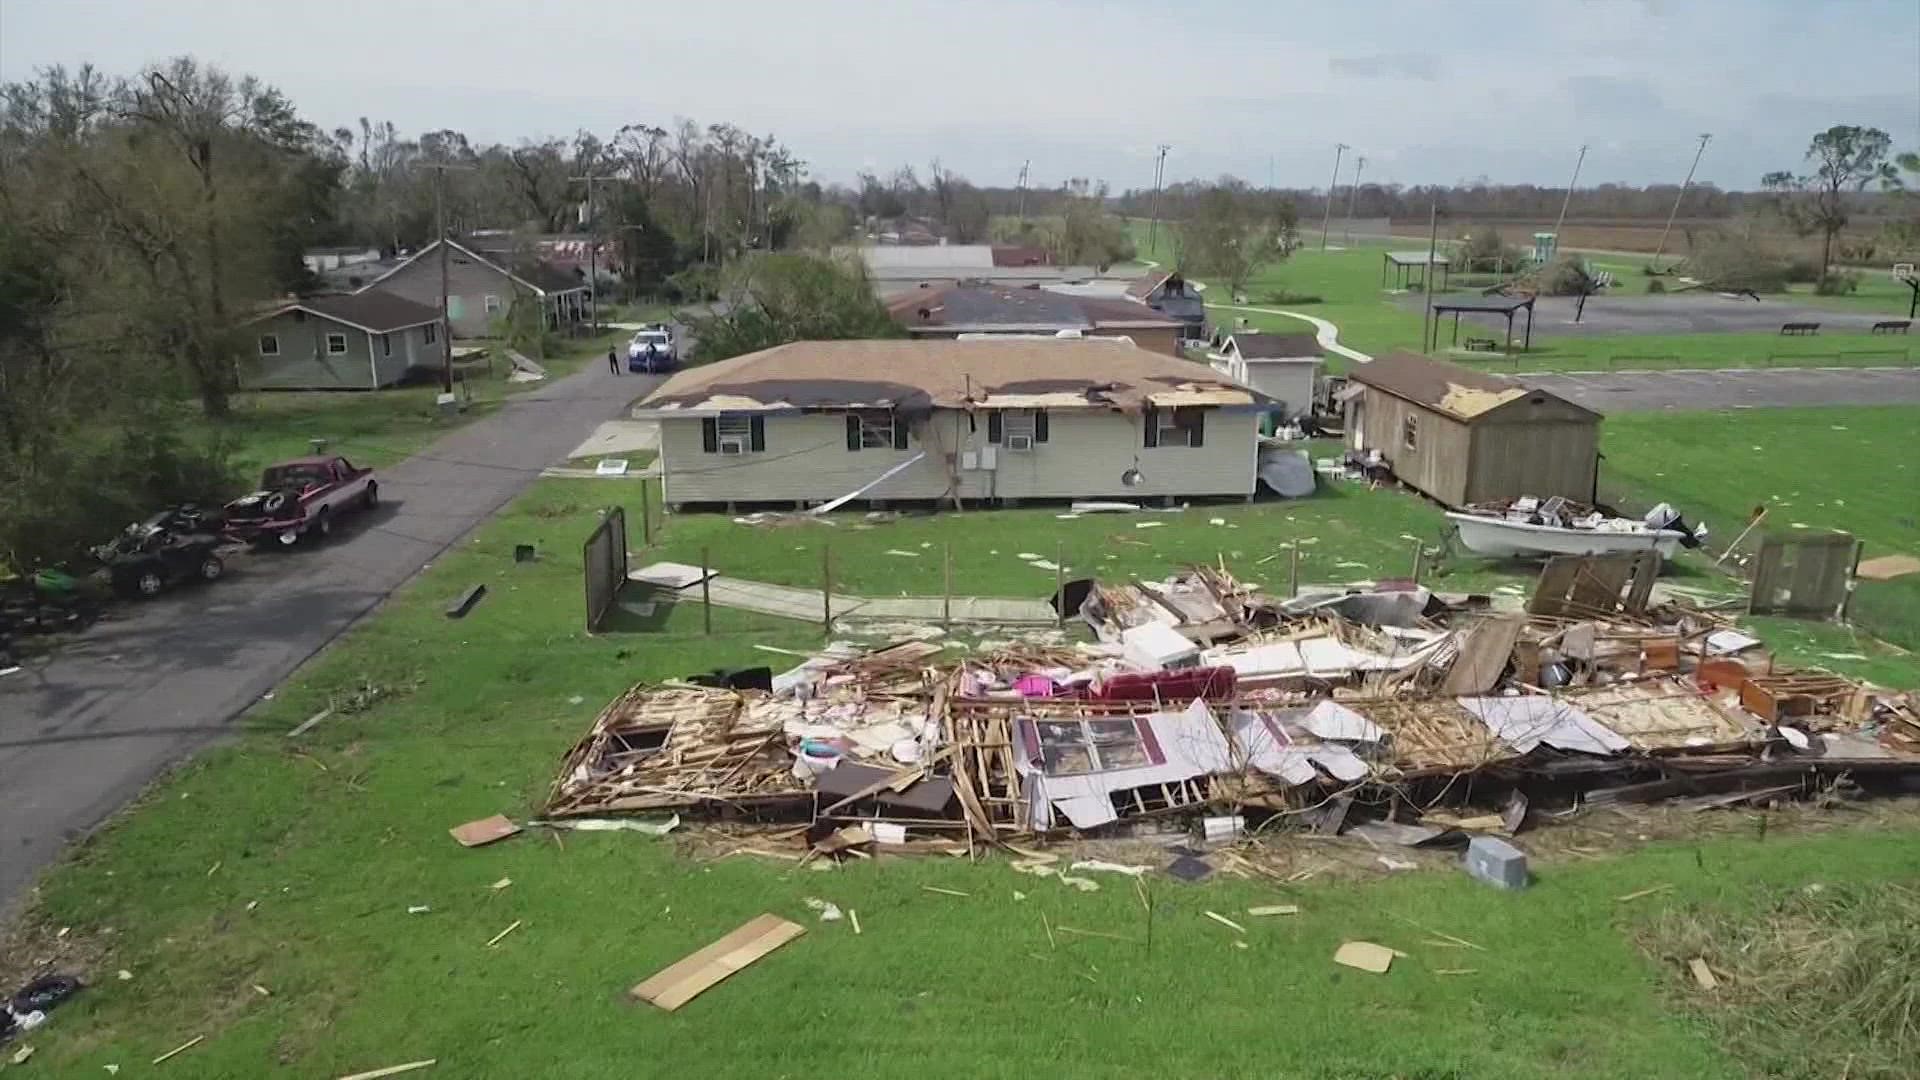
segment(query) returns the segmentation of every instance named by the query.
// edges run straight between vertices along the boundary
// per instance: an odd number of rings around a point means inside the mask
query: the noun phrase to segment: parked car
[[[152,597],[183,581],[212,581],[222,577],[225,567],[218,550],[222,542],[216,517],[190,505],[165,509],[144,520],[128,525],[114,541],[92,548],[93,555],[106,567],[113,590],[123,596]]]
[[[654,373],[674,370],[678,366],[677,345],[670,327],[663,323],[646,326],[634,334],[628,346],[628,367],[631,372],[642,373]],[[654,348],[650,364],[647,353],[649,344]]]
[[[226,505],[226,534],[238,540],[292,546],[308,535],[323,539],[330,535],[342,514],[374,508],[378,500],[378,486],[371,469],[356,468],[345,457],[308,457],[281,462],[264,470],[259,489]]]

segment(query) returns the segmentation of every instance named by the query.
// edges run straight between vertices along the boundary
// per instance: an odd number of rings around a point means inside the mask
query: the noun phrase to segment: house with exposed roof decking
[[[441,363],[444,329],[437,308],[385,293],[361,293],[344,295],[324,295],[289,301],[267,308],[243,324],[252,347],[250,360],[241,364],[241,383],[248,387],[270,389],[379,389],[400,382],[411,367],[435,367]]]
[[[504,317],[517,298],[539,303],[548,329],[560,329],[586,319],[588,286],[584,280],[536,261],[510,267],[451,239],[447,244],[447,320],[456,338],[474,338],[490,336],[495,320]],[[361,293],[387,293],[438,308],[441,294],[440,241],[433,241],[360,289]]]
[[[1350,387],[1342,394],[1349,447],[1358,452],[1378,451],[1401,481],[1452,507],[1529,495],[1595,501],[1602,415],[1543,389],[1408,352],[1392,352],[1349,370]]]
[[[1253,496],[1256,481],[1257,419],[1266,399],[1203,366],[1142,349],[1127,341],[1006,336],[973,339],[796,342],[677,373],[635,407],[634,416],[659,421],[661,469],[670,504],[821,504],[872,484],[861,496],[872,501],[905,500],[965,505],[1031,499]]]
[[[951,338],[966,334],[1054,334],[1130,338],[1139,347],[1173,356],[1179,355],[1179,338],[1182,324],[1142,305],[1123,300],[1074,296],[1030,286],[1016,287],[977,281],[964,282],[921,288],[887,299],[888,314],[914,338]]]

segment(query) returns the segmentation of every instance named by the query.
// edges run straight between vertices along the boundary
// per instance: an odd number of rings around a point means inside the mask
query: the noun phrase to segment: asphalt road
[[[237,716],[529,484],[542,468],[559,460],[599,424],[623,414],[629,402],[658,385],[659,377],[613,375],[596,363],[586,371],[515,397],[493,415],[468,424],[379,476],[382,505],[323,546],[239,558],[230,577],[209,587],[184,589],[148,603],[121,605],[78,640],[0,680],[0,907],[8,906],[68,842],[82,836],[135,796],[153,777],[227,731]]]
[[[1660,370],[1581,374],[1524,374],[1519,377],[1529,385],[1546,389],[1599,412],[1666,410],[1705,410],[1744,407],[1783,407],[1835,405],[1920,404],[1920,368],[1845,368],[1783,369],[1765,370]]]

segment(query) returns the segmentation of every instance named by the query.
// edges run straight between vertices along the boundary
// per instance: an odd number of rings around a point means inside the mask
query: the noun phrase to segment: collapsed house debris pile
[[[780,826],[822,855],[854,848],[951,851],[1059,832],[1108,833],[1157,817],[1204,817],[1209,837],[1273,828],[1359,833],[1408,844],[1480,830],[1511,835],[1535,812],[1693,796],[1722,805],[1788,796],[1843,776],[1864,792],[1920,790],[1920,718],[1914,699],[1820,672],[1776,669],[1759,641],[1714,612],[1677,600],[1654,602],[1647,554],[1555,558],[1523,611],[1498,610],[1488,597],[1444,596],[1413,585],[1277,599],[1215,567],[1197,567],[1160,582],[1076,583],[1092,641],[1018,644],[949,661],[938,644],[916,640],[870,651],[840,645],[768,679],[637,686],[608,705],[568,756],[545,809],[547,819],[653,811]]]

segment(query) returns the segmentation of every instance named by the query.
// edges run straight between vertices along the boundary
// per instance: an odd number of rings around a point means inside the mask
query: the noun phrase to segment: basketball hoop
[[[1911,263],[1897,263],[1892,268],[1892,276],[1896,281],[1911,282],[1916,278],[1915,265]]]

